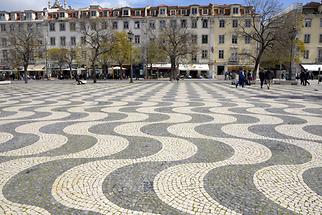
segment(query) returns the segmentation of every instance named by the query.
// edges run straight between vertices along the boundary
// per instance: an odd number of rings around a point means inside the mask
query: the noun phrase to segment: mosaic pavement
[[[227,84],[203,81],[184,81],[179,83],[161,82],[139,82],[131,85],[125,82],[104,83],[79,86],[66,82],[36,82],[27,85],[17,84],[0,87],[0,214],[322,214],[322,86],[275,86],[269,91],[253,86],[242,89]]]

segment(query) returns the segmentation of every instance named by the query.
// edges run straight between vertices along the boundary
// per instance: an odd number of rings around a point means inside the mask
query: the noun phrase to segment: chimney
[[[64,9],[67,9],[67,0],[64,0]]]
[[[50,0],[48,0],[48,9],[52,8],[51,7],[51,3]]]

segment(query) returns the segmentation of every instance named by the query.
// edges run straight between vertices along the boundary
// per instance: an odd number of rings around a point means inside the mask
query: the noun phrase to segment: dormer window
[[[203,15],[208,15],[208,9],[203,9]]]
[[[135,16],[141,16],[141,10],[136,10],[135,12]]]
[[[170,10],[170,14],[171,16],[175,16],[176,15],[176,11],[174,10]]]
[[[198,13],[198,8],[191,8],[191,14],[193,15],[197,15]]]
[[[123,10],[123,16],[129,16],[129,11],[130,10],[127,9]]]
[[[103,11],[103,15],[104,17],[108,17],[109,15],[108,11]]]
[[[233,14],[236,14],[234,15],[239,14],[239,8],[237,7],[233,7]]]
[[[32,17],[31,13],[26,13],[26,19],[30,20]]]
[[[224,15],[224,9],[220,9],[219,12],[220,15]]]
[[[166,13],[166,8],[160,8],[159,14],[161,15],[165,15]]]
[[[153,10],[152,14],[153,16],[157,16],[157,10]]]
[[[59,13],[59,17],[62,18],[66,17],[65,16],[65,14],[66,13],[63,12]]]
[[[91,11],[91,17],[93,17],[97,16],[97,12],[95,11]]]
[[[246,8],[245,10],[245,14],[250,14],[250,9]]]
[[[188,10],[186,9],[182,9],[181,12],[182,15],[188,15]]]
[[[119,16],[119,11],[113,11],[113,16]]]

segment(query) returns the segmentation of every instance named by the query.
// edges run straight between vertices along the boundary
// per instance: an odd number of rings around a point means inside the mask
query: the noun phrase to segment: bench
[[[0,85],[7,85],[11,84],[11,81],[0,81]]]

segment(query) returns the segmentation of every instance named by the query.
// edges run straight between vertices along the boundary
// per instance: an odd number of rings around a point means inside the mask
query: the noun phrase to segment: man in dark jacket
[[[269,91],[270,87],[273,77],[272,72],[269,70],[268,69],[265,73],[265,78],[267,83],[267,87]]]
[[[260,85],[262,89],[263,87],[263,86],[265,79],[265,74],[263,70],[260,70],[259,73]]]

